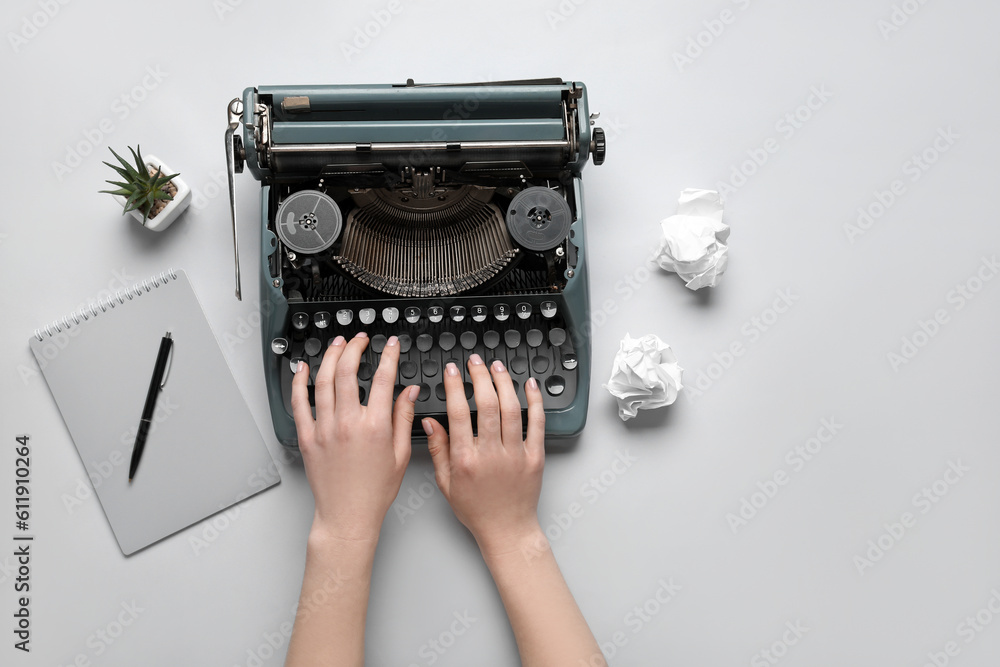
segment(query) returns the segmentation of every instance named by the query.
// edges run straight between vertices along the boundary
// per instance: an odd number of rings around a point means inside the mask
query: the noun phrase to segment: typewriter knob
[[[599,165],[603,164],[605,160],[606,150],[606,144],[605,133],[603,129],[599,127],[595,127],[592,131],[592,139],[590,148],[594,164]]]

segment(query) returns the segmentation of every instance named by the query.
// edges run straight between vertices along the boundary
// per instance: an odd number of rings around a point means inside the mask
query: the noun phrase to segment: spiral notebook
[[[260,432],[184,271],[168,270],[36,331],[28,341],[75,444],[123,554],[129,555],[281,481]],[[173,339],[172,357],[164,386],[158,397],[152,425],[134,480],[128,483],[129,462],[161,338],[169,330]]]

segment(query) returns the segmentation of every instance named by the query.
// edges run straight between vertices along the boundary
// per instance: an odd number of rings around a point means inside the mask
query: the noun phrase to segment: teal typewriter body
[[[387,337],[397,335],[402,348],[395,390],[419,384],[414,436],[423,437],[418,418],[432,415],[447,424],[443,383],[444,365],[453,360],[462,372],[473,420],[476,412],[466,361],[475,352],[488,363],[500,358],[510,372],[524,410],[524,381],[534,376],[542,390],[548,438],[578,435],[586,423],[591,368],[590,317],[582,170],[589,160],[602,164],[605,151],[604,132],[593,124],[583,83],[544,79],[466,84],[263,86],[248,89],[230,104],[226,142],[236,255],[237,297],[240,293],[239,252],[234,175],[246,167],[261,184],[259,216],[261,241],[259,268],[264,374],[275,433],[282,445],[298,446],[290,405],[292,371],[300,359],[310,363],[310,401],[316,369],[330,340],[364,331],[371,339],[359,369],[359,393],[364,404]]]

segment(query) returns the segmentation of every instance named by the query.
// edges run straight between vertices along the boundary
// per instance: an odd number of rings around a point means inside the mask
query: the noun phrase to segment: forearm
[[[314,667],[348,666],[359,667],[364,664],[364,632],[375,547],[375,542],[345,540],[314,528],[309,537],[302,590],[286,661],[286,667]]]
[[[517,642],[523,667],[574,667],[607,665],[595,639],[562,576],[544,533],[538,527],[515,543],[509,544],[502,549],[484,550],[484,556],[501,596]]]

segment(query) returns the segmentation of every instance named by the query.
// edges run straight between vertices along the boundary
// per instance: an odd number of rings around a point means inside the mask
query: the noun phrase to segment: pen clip
[[[168,357],[166,366],[163,377],[160,384],[160,390],[164,389],[172,364],[172,358],[174,353],[172,344],[168,352]]]

